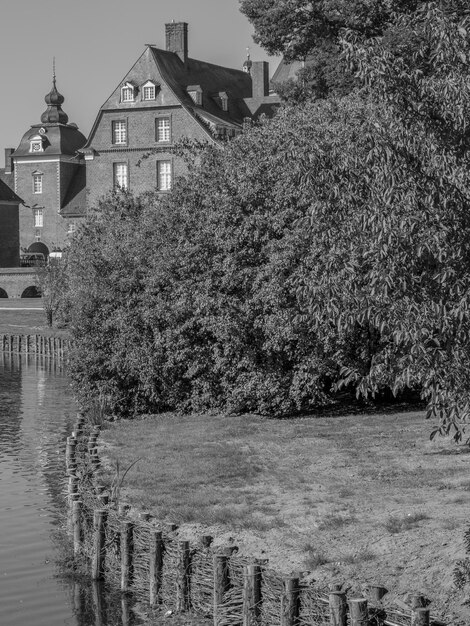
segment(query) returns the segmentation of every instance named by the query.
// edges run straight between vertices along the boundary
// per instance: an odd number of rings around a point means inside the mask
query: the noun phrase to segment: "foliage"
[[[295,60],[306,61],[306,68],[299,71],[297,80],[291,80],[283,85],[275,85],[283,99],[296,104],[309,98],[320,98],[345,95],[350,92],[358,85],[354,77],[354,71],[346,66],[338,40],[344,29],[348,29],[364,40],[383,34],[398,14],[411,12],[420,4],[420,0],[282,0],[240,0],[241,10],[253,25],[255,30],[254,40],[267,50],[268,54],[280,54],[288,62]]]
[[[306,298],[306,314],[317,324],[326,318],[342,332],[351,332],[355,328],[371,336],[373,348],[367,370],[348,364],[348,355],[337,355],[343,366],[343,384],[355,384],[359,393],[372,395],[387,385],[396,392],[406,387],[420,386],[429,402],[428,416],[439,420],[438,433],[454,435],[460,441],[469,413],[469,300],[470,277],[468,159],[467,152],[469,112],[468,62],[469,56],[468,18],[444,12],[431,2],[411,16],[400,18],[400,30],[411,33],[402,55],[390,49],[385,38],[379,38],[366,47],[346,41],[347,50],[374,98],[382,102],[382,115],[374,121],[370,136],[370,148],[364,165],[358,164],[353,155],[345,155],[347,173],[338,173],[338,167],[328,170],[320,163],[304,173],[307,179],[319,170],[322,189],[311,208],[310,227],[320,243],[312,283],[299,288]]]
[[[67,283],[65,267],[61,260],[50,260],[47,265],[37,268],[36,275],[36,285],[42,297],[43,308],[45,313],[48,326],[52,327],[54,321],[56,320],[60,323],[62,319],[62,314],[65,309],[65,300],[67,292]]]
[[[167,196],[116,194],[102,204],[73,242],[68,261],[73,332],[78,349],[71,368],[77,388],[84,398],[96,393],[106,397],[116,412],[130,414],[164,409],[246,411],[280,415],[310,409],[327,401],[330,388],[345,386],[368,398],[390,388],[395,395],[408,388],[420,389],[429,403],[428,415],[440,423],[436,431],[461,438],[470,407],[470,299],[470,222],[468,178],[469,46],[468,19],[456,2],[452,12],[426,2],[412,13],[396,17],[397,37],[387,33],[364,41],[353,31],[343,33],[345,56],[365,85],[361,94],[285,108],[273,119],[257,125],[223,148],[194,146],[186,152],[188,173]]]
[[[415,35],[408,30],[407,19],[427,6],[426,0],[282,0],[241,0],[241,9],[255,28],[254,39],[271,54],[281,54],[286,61],[301,60],[306,62],[306,67],[298,72],[298,80],[290,80],[276,87],[282,98],[295,104],[310,98],[320,98],[346,95],[358,86],[355,74],[356,66],[347,67],[339,41],[346,31],[364,46],[378,37],[384,37],[391,52],[401,55],[405,47],[411,52],[415,43]],[[437,4],[448,14],[463,16],[468,9],[467,0],[437,0]]]

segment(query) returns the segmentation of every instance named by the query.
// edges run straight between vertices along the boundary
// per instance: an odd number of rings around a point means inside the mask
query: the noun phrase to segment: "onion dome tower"
[[[54,70],[53,79],[53,86],[50,92],[45,97],[45,101],[48,106],[46,111],[41,115],[41,122],[45,124],[53,123],[68,124],[68,117],[61,107],[64,101],[64,97],[58,92],[56,85],[56,78]]]
[[[46,255],[65,246],[74,223],[74,219],[83,216],[85,208],[84,200],[86,181],[86,176],[84,160],[78,151],[86,144],[86,138],[79,130],[77,125],[69,122],[69,117],[63,110],[64,96],[58,91],[54,63],[51,89],[44,99],[47,107],[40,117],[39,123],[32,124],[24,134],[17,149],[11,154],[15,176],[15,191],[24,201],[24,208],[20,213],[20,246],[29,251],[41,251]]]

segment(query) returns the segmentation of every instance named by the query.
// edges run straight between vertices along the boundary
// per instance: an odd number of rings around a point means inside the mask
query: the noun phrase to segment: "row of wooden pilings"
[[[366,598],[348,598],[341,585],[332,585],[328,596],[319,597],[329,615],[328,625],[333,626],[367,626],[371,624],[387,626],[403,626],[388,618],[384,610],[372,609],[375,618],[371,621],[371,608]],[[85,418],[79,414],[74,432],[67,440],[66,451],[66,463],[68,478],[68,497],[69,507],[68,530],[73,542],[74,554],[79,555],[83,550],[83,529],[81,525],[83,503],[78,484],[76,451],[77,443],[85,425]],[[245,626],[259,626],[262,601],[262,567],[255,562],[244,566],[243,585],[243,600],[239,624]],[[107,508],[109,496],[97,487],[97,498],[102,506],[93,511],[93,530],[92,551],[89,568],[90,578],[95,581],[103,580],[105,576]],[[120,530],[120,588],[122,592],[132,592],[134,532],[135,522],[125,518],[130,506],[121,504],[118,512],[122,519]],[[148,601],[151,607],[159,605],[163,573],[164,544],[161,530],[152,530],[149,535],[148,552]],[[175,590],[174,595],[174,608],[177,613],[190,610],[191,560],[190,541],[179,541]],[[213,554],[212,570],[213,576],[213,612],[214,626],[220,626],[220,609],[229,584],[229,563],[234,547]],[[283,584],[278,625],[283,626],[299,626],[300,622],[300,577],[290,576],[283,579]],[[407,622],[412,626],[430,626],[430,611],[422,596],[414,596]],[[101,429],[95,425],[87,437],[87,449],[91,466],[96,473],[100,466],[97,448],[97,440]],[[388,591],[382,586],[371,586],[369,590],[370,600],[374,607],[382,607],[382,598]],[[212,536],[201,536],[201,545],[209,551],[212,542]],[[141,520],[148,521],[149,513],[140,513]],[[177,525],[170,525],[170,531],[177,531]]]
[[[61,337],[49,337],[39,334],[30,335],[12,334],[4,334],[0,336],[0,348],[4,353],[15,354],[35,355],[49,357],[64,358],[68,347],[68,339]]]

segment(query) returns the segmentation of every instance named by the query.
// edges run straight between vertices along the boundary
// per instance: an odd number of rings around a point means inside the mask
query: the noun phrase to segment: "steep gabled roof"
[[[199,85],[203,93],[203,109],[223,121],[241,124],[243,120],[250,113],[244,102],[244,98],[250,98],[252,93],[252,83],[250,75],[240,70],[225,67],[189,58],[184,65],[176,54],[152,46],[151,49],[158,67],[163,78],[181,103],[191,108],[195,108],[194,103],[187,91],[189,87]],[[217,105],[212,96],[216,93],[226,91],[229,98],[229,111],[224,111]]]
[[[84,166],[78,168],[69,186],[60,212],[61,216],[70,218],[75,217],[84,217],[86,213],[86,170]]]
[[[127,109],[134,110],[156,106],[150,101],[121,102],[119,96],[122,85],[133,80],[138,84],[151,80],[160,85],[165,84],[171,95],[169,101],[159,106],[182,106],[195,121],[214,140],[207,126],[201,119],[199,113],[204,112],[216,119],[220,125],[236,126],[240,129],[244,118],[251,115],[250,109],[244,101],[252,96],[252,83],[251,76],[243,71],[189,58],[184,64],[177,54],[164,50],[149,44],[145,50],[99,110],[86,144],[82,147],[86,150],[92,146],[95,133],[104,112]],[[199,85],[203,93],[202,106],[196,105],[187,91],[189,86]],[[224,111],[217,103],[213,95],[224,91],[228,97],[228,110]]]
[[[23,200],[8,186],[0,176],[0,203],[15,203],[22,204]]]

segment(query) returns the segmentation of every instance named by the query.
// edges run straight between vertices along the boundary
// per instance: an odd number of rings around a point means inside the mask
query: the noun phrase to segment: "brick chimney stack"
[[[5,174],[11,174],[13,170],[13,162],[12,155],[14,151],[14,148],[5,148]]]
[[[166,37],[166,50],[177,54],[185,66],[188,58],[188,24],[185,22],[173,22],[165,25]]]
[[[257,61],[252,63],[251,71],[252,81],[252,97],[257,99],[269,96],[269,63],[264,61]]]

